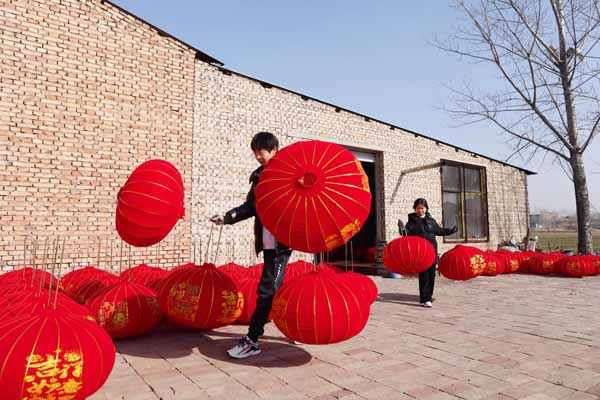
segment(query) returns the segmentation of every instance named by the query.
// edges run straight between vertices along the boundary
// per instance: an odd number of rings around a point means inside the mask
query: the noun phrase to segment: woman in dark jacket
[[[415,212],[408,215],[408,221],[406,225],[406,232],[408,236],[419,236],[429,241],[433,246],[436,254],[436,258],[434,264],[426,270],[419,274],[419,281],[420,303],[425,307],[432,307],[432,298],[434,286],[436,267],[438,261],[437,252],[437,245],[436,236],[444,236],[453,234],[457,232],[457,226],[449,229],[439,226],[433,217],[429,214],[427,201],[422,198],[417,198],[414,203],[413,208]]]

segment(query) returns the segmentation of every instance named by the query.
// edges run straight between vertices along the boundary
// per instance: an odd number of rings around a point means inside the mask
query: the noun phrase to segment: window
[[[489,236],[488,221],[487,188],[485,168],[442,160],[442,181],[443,221],[445,227],[457,226],[458,230],[456,234],[444,237],[444,242],[468,242],[487,241]]]

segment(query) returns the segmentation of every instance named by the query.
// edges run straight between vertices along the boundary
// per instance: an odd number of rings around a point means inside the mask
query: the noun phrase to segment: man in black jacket
[[[274,296],[283,282],[286,266],[291,255],[291,249],[276,241],[272,234],[263,226],[257,215],[255,207],[255,189],[259,181],[260,175],[264,168],[272,157],[277,153],[279,146],[277,138],[269,132],[260,132],[255,135],[251,142],[251,148],[257,161],[262,165],[251,173],[249,181],[251,186],[244,203],[238,207],[231,209],[223,216],[215,215],[211,219],[215,224],[233,224],[255,216],[254,227],[255,249],[257,256],[262,250],[264,259],[264,266],[257,292],[258,297],[256,307],[250,322],[248,334],[241,339],[239,343],[228,351],[229,356],[236,358],[243,358],[254,355],[259,354],[258,338],[264,333],[264,326],[268,320]]]
[[[438,246],[436,236],[445,236],[453,234],[458,230],[456,226],[449,229],[440,227],[433,217],[429,213],[428,203],[425,199],[420,198],[414,201],[413,209],[416,211],[408,215],[408,221],[406,225],[406,234],[410,236],[419,236],[429,241],[433,246],[435,251],[436,257],[434,264],[426,270],[419,274],[419,281],[420,303],[425,307],[432,308],[432,297],[434,288],[436,267],[438,260],[437,252]]]

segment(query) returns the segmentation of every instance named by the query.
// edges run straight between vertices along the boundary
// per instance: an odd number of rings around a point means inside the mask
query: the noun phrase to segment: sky
[[[505,160],[512,152],[504,136],[499,135],[498,130],[485,125],[459,126],[460,122],[441,109],[451,101],[447,86],[468,80],[477,88],[496,84],[490,70],[461,61],[429,44],[435,36],[444,37],[456,24],[457,16],[446,1],[435,1],[437,7],[425,7],[414,1],[380,0],[375,2],[360,0],[251,1],[157,0],[113,0],[115,3],[224,63],[225,67],[404,128],[419,132],[497,159]],[[540,159],[528,163],[519,159],[511,159],[510,163],[539,173],[529,177],[529,199],[532,213],[542,209],[572,212],[576,208],[573,185],[560,168]],[[600,212],[600,139],[596,139],[586,155],[586,169],[592,206]]]

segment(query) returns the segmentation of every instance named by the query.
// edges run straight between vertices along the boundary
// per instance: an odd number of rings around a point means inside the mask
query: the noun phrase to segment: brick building
[[[366,250],[397,236],[399,219],[405,220],[415,197],[427,197],[434,217],[448,226],[459,225],[459,234],[441,241],[441,252],[460,242],[488,249],[513,236],[519,240],[526,235],[528,223],[527,176],[530,172],[410,131],[226,69],[221,62],[136,17],[106,0],[27,0],[0,4],[1,83],[0,92],[0,267],[8,270],[31,260],[34,246],[40,263],[44,241],[49,249],[57,236],[67,241],[63,263],[72,267],[95,263],[106,268],[142,262],[171,266],[193,259],[214,258],[214,248],[205,252],[210,226],[206,218],[238,204],[247,191],[249,174],[256,166],[248,145],[254,132],[265,130],[275,133],[284,145],[304,139],[319,139],[339,143],[354,151],[365,167],[372,185],[374,204],[366,227],[353,243],[357,259],[366,257]],[[123,248],[114,231],[114,211],[117,192],[135,166],[151,158],[162,158],[172,162],[181,170],[186,190],[186,216],[163,243],[147,249]],[[247,221],[232,227],[225,227],[217,263],[233,260],[247,264],[255,261],[251,251],[251,223]]]

